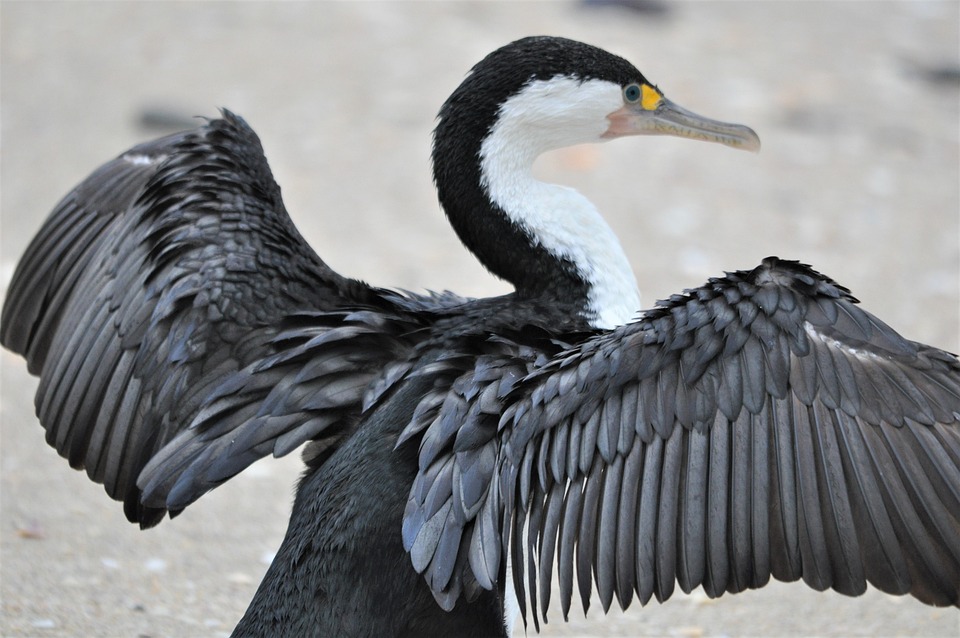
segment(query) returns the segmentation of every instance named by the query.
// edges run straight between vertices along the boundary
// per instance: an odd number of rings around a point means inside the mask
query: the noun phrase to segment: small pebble
[[[37,521],[29,521],[28,523],[18,526],[16,532],[18,537],[26,539],[37,540],[44,539],[46,535],[42,526]]]
[[[250,576],[244,573],[240,572],[233,572],[227,576],[227,581],[231,583],[245,585],[250,584],[254,581]]]
[[[144,564],[145,568],[149,571],[154,572],[161,572],[165,571],[167,565],[165,560],[160,558],[152,558],[147,560]]]

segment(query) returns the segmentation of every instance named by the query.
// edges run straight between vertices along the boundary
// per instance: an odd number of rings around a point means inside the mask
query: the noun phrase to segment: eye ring
[[[623,96],[625,101],[629,103],[635,103],[639,102],[642,96],[642,91],[640,85],[636,83],[632,83],[623,88]]]

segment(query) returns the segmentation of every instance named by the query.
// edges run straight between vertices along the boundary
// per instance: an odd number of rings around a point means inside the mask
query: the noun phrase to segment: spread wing
[[[35,404],[49,443],[116,498],[124,500],[127,517],[146,526],[160,521],[166,509],[178,510],[266,453],[282,454],[323,433],[332,446],[360,410],[364,386],[407,345],[400,337],[390,342],[385,324],[400,323],[404,332],[417,303],[337,275],[314,253],[290,221],[256,135],[241,118],[226,112],[199,129],[140,145],[101,167],[62,200],[26,251],[13,278],[3,310],[0,338],[5,346],[25,356],[31,372],[41,377]],[[265,405],[275,387],[300,381],[299,395]]]
[[[960,605],[960,364],[954,355],[907,340],[858,306],[845,289],[802,265],[770,258],[752,271],[735,272],[663,304],[637,322],[596,337],[538,367],[527,357],[504,357],[462,378],[425,428],[418,476],[405,513],[404,541],[416,569],[424,573],[439,602],[450,608],[459,596],[502,583],[509,560],[522,609],[526,595],[546,618],[554,565],[557,569],[563,616],[568,614],[575,583],[586,610],[594,585],[605,611],[615,595],[620,605],[670,598],[677,583],[686,593],[700,585],[711,597],[764,585],[772,577],[856,596],[870,583],[887,593],[910,594],[933,605]],[[447,420],[461,423],[458,429],[444,428]]]

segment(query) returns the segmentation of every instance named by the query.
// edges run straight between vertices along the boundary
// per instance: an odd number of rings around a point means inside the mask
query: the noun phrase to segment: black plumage
[[[336,274],[309,248],[288,217],[256,136],[242,119],[228,112],[198,129],[135,147],[96,171],[57,206],[18,265],[4,306],[0,337],[41,378],[36,407],[51,446],[123,503],[129,520],[151,527],[265,455],[285,455],[305,442],[305,466],[286,537],[235,635],[503,635],[505,595],[515,589],[525,617],[546,618],[555,566],[565,619],[577,594],[586,610],[594,591],[604,610],[703,586],[710,597],[762,586],[772,577],[857,596],[868,584],[935,605],[960,605],[960,361],[946,352],[905,339],[860,307],[846,289],[801,263],[769,257],[753,270],[732,272],[670,299],[623,326],[602,330],[591,323],[594,282],[574,251],[560,254],[489,196],[482,146],[502,121],[504,102],[560,78],[613,95],[634,83],[660,95],[628,62],[595,48],[557,38],[529,38],[501,48],[478,65],[442,109],[434,146],[435,177],[442,205],[462,240],[491,271],[513,282],[517,292],[490,300],[402,293],[369,286]]]
[[[36,404],[50,444],[124,503],[128,518],[148,527],[160,521],[168,508],[175,512],[276,446],[287,451],[327,429],[347,428],[362,392],[328,392],[328,404],[250,443],[252,452],[232,444],[236,432],[256,432],[250,420],[287,370],[275,357],[295,357],[295,346],[321,332],[329,339],[363,340],[361,319],[341,309],[350,305],[358,310],[382,296],[377,310],[387,309],[399,297],[338,276],[315,255],[289,220],[255,134],[242,121],[228,113],[199,131],[176,135],[138,146],[96,171],[61,202],[27,250],[10,287],[3,313],[3,344],[26,355],[29,369],[42,377]],[[337,383],[374,375],[395,356],[389,348],[354,348],[352,360],[341,360]],[[192,461],[190,494],[185,502],[141,490],[160,481],[142,470],[153,457],[158,463],[172,456],[161,480],[169,485]],[[217,410],[216,425],[206,428],[192,422]],[[333,322],[318,316],[324,310],[339,312]],[[314,324],[298,315],[312,310]],[[390,321],[390,315],[381,312],[376,321]],[[217,465],[215,478],[202,474]]]
[[[762,586],[771,576],[788,581],[803,578],[811,587],[855,595],[869,582],[889,593],[910,593],[929,604],[955,606],[960,551],[958,468],[960,453],[955,411],[960,392],[956,358],[939,350],[907,341],[858,306],[846,290],[801,264],[770,258],[753,270],[729,274],[665,303],[637,322],[591,338],[536,369],[505,399],[505,409],[488,417],[497,427],[464,419],[456,441],[478,439],[463,429],[479,426],[491,435],[483,444],[498,449],[497,485],[507,506],[490,521],[480,520],[487,510],[448,517],[468,522],[455,533],[467,535],[482,555],[498,555],[508,541],[541,558],[521,567],[537,572],[541,599],[545,604],[555,548],[559,541],[562,609],[569,610],[574,570],[584,594],[594,578],[604,609],[609,608],[615,588],[619,601],[668,599],[676,581],[685,593],[702,584],[710,596]],[[487,536],[476,528],[501,525],[501,520],[529,521],[537,533],[526,539],[516,524],[507,536]],[[407,513],[442,509],[448,502],[417,500],[427,486],[413,490]],[[462,579],[471,579],[476,569],[460,554]],[[560,520],[580,525],[577,535],[558,530]],[[451,445],[454,462],[474,451]],[[427,437],[444,417],[442,411],[427,428]],[[463,487],[453,480],[449,502]],[[905,538],[923,539],[920,552]],[[447,586],[459,588],[455,575]],[[642,539],[635,547],[624,539]],[[427,470],[417,480],[435,476]]]

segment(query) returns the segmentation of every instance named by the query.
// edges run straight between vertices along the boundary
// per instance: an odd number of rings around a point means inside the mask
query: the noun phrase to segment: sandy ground
[[[429,176],[429,135],[437,107],[475,61],[501,44],[531,33],[561,34],[597,44],[630,58],[675,101],[709,116],[750,124],[763,138],[763,152],[755,156],[681,140],[640,139],[555,153],[539,163],[543,178],[570,184],[587,193],[608,216],[636,267],[646,304],[729,269],[751,267],[769,253],[808,261],[851,288],[867,308],[913,339],[959,351],[960,171],[958,167],[960,4],[952,2],[689,3],[658,15],[574,3],[62,3],[2,2],[2,231],[0,281],[5,288],[20,252],[58,198],[99,164],[135,143],[165,131],[144,126],[142,117],[212,115],[218,105],[240,112],[259,131],[292,215],[321,255],[339,271],[383,285],[487,295],[507,289],[484,272],[457,242],[438,209]],[[284,533],[299,458],[261,462],[159,528],[144,533],[125,522],[120,507],[46,446],[31,404],[36,384],[19,358],[3,351],[0,543],[3,636],[222,636],[238,621]],[[598,610],[565,626],[556,611],[546,633],[556,635],[791,636],[959,635],[960,614],[873,592],[856,600],[791,584],[709,602],[701,593],[603,618]]]

